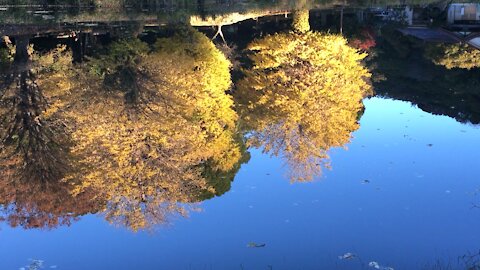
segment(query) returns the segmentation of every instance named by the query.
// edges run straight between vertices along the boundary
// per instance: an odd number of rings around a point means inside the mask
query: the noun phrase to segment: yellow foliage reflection
[[[204,177],[204,164],[208,163],[212,170],[226,172],[233,169],[242,157],[240,145],[235,138],[237,115],[232,108],[234,100],[225,93],[231,85],[230,72],[230,63],[208,38],[192,29],[184,29],[172,38],[158,39],[153,49],[126,58],[129,64],[119,64],[120,68],[128,68],[117,74],[130,74],[128,86],[136,88],[124,90],[114,85],[106,91],[101,80],[92,81],[65,97],[70,103],[60,112],[72,128],[73,150],[74,155],[80,157],[81,171],[69,177],[81,179],[82,185],[77,188],[78,193],[89,187],[97,190],[100,197],[107,200],[106,217],[109,221],[124,225],[136,230],[167,222],[170,215],[175,214],[185,215],[189,207],[187,203],[197,201],[197,197],[203,189],[215,192]],[[139,40],[131,40],[115,45],[115,51],[119,52],[124,49],[130,51]],[[125,98],[134,92],[135,99]]]
[[[358,128],[358,119],[363,110],[362,99],[372,91],[368,81],[370,73],[360,62],[366,55],[348,46],[346,41],[342,36],[308,31],[301,31],[275,34],[256,41],[249,45],[250,58],[254,64],[252,68],[245,71],[245,78],[238,83],[236,96],[241,117],[245,121],[246,129],[251,132],[250,144],[257,147],[263,147],[264,151],[276,155],[282,155],[290,169],[290,177],[292,181],[308,181],[321,172],[321,165],[328,165],[327,151],[332,147],[340,147],[349,142],[352,132]]]
[[[443,66],[448,69],[452,69],[457,68],[470,70],[471,69],[480,68],[480,50],[474,48],[467,44],[437,44],[431,45],[426,45],[425,56],[437,65]]]
[[[68,225],[80,215],[98,211],[100,202],[95,200],[91,189],[85,189],[75,197],[71,194],[72,182],[63,181],[64,176],[73,169],[69,136],[62,119],[52,117],[51,113],[55,106],[55,96],[59,93],[69,91],[69,85],[71,69],[71,55],[66,52],[66,46],[61,46],[47,53],[41,54],[32,50],[27,37],[17,37],[15,47],[8,42],[10,54],[8,58],[13,61],[4,65],[4,71],[0,76],[0,218],[13,227],[20,226],[24,228],[52,228],[62,225]]]

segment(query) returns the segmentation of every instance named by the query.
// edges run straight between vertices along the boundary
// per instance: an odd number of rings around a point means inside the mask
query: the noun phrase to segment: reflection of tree
[[[71,188],[70,184],[62,182],[52,183],[48,185],[43,185],[34,181],[24,181],[8,182],[4,177],[0,181],[0,200],[1,208],[0,221],[4,220],[11,226],[15,227],[20,226],[24,228],[54,228],[63,225],[69,225],[80,216],[89,213],[93,213],[102,209],[101,200],[93,200],[94,195],[93,190],[87,190],[75,197],[70,194]]]
[[[201,201],[212,198],[216,196],[220,196],[224,194],[230,190],[233,180],[243,164],[247,163],[250,159],[250,154],[247,150],[243,139],[239,135],[237,140],[241,146],[241,150],[242,156],[238,162],[230,170],[226,171],[217,170],[207,162],[208,163],[204,164],[202,169],[203,173],[202,174],[206,181],[208,186],[214,188],[200,190],[200,193],[196,197],[198,201]]]
[[[434,65],[431,61],[424,59],[422,50],[416,49],[412,49],[412,44],[407,40],[399,40],[394,43],[390,39],[386,39],[378,44],[378,56],[371,63],[375,72],[386,79],[375,82],[375,88],[377,93],[383,96],[412,102],[417,105],[420,109],[430,113],[450,116],[461,122],[468,122],[476,124],[480,123],[480,97],[478,90],[480,87],[480,78],[478,69],[469,70],[461,69],[447,69],[441,66]],[[396,47],[408,48],[409,53],[398,55]]]
[[[108,53],[96,59],[92,59],[91,64],[91,71],[104,78],[104,86],[112,90],[120,90],[124,92],[126,101],[130,103],[136,103],[140,102],[139,98],[141,87],[144,77],[143,72],[138,65],[138,62],[148,53],[149,49],[147,44],[137,39],[125,39],[111,44],[108,48]]]
[[[472,270],[476,270],[480,269],[480,251],[476,251],[478,252],[469,252],[459,257],[458,260],[462,268]]]
[[[473,48],[466,44],[436,44],[434,45],[428,45],[425,54],[427,58],[431,60],[434,64],[443,66],[449,69],[455,68],[468,69],[476,68],[480,67],[480,50]]]
[[[11,42],[8,37],[3,37],[3,40],[0,40],[0,70],[1,74],[4,74],[9,67],[13,59],[14,53],[14,49],[15,49],[11,44]]]
[[[63,54],[63,47],[43,55],[31,54],[28,37],[17,37],[13,62],[1,78],[0,107],[0,202],[3,206],[3,217],[13,226],[19,225],[27,228],[34,227],[51,227],[67,223],[78,214],[77,209],[84,213],[88,210],[73,207],[76,205],[81,206],[86,204],[85,195],[81,193],[83,204],[69,195],[70,183],[61,182],[70,165],[68,137],[62,123],[49,115],[50,105],[48,101],[51,95],[63,88],[60,84],[65,79],[65,73],[69,66],[70,57]]]
[[[293,23],[292,27],[296,32],[303,33],[310,31],[309,14],[309,10],[307,9],[299,9],[294,11],[293,16]]]
[[[369,27],[364,27],[360,29],[356,29],[358,30],[355,36],[355,37],[350,40],[349,39],[349,44],[353,47],[359,49],[359,50],[368,51],[375,47],[376,43],[375,38],[375,34],[373,30]]]
[[[363,108],[361,99],[371,91],[367,81],[370,73],[359,63],[365,56],[347,45],[345,39],[338,35],[310,32],[304,26],[294,32],[276,34],[253,42],[249,47],[253,67],[245,72],[245,78],[238,83],[237,97],[239,102],[238,108],[247,125],[247,129],[252,131],[250,141],[254,146],[263,147],[265,151],[277,155],[282,154],[290,168],[291,180],[307,181],[320,172],[320,165],[326,163],[328,148],[345,145],[349,141],[351,132],[358,128],[357,120]],[[303,23],[309,20],[304,18]]]
[[[74,153],[82,157],[83,170],[78,176],[83,180],[78,192],[89,187],[99,191],[101,197],[108,200],[106,214],[107,219],[127,226],[135,230],[165,222],[171,214],[185,214],[188,207],[185,203],[196,201],[199,190],[215,191],[208,185],[203,173],[205,164],[209,164],[209,170],[217,172],[228,172],[236,167],[242,155],[235,139],[236,113],[232,110],[233,100],[224,93],[230,88],[229,62],[204,35],[191,29],[183,29],[173,37],[157,40],[151,52],[144,50],[140,53],[129,50],[130,58],[128,67],[130,75],[128,87],[135,87],[136,99],[125,99],[129,94],[123,82],[110,84],[110,91],[101,91],[103,83],[92,82],[91,86],[77,91],[78,95],[65,97],[71,104],[65,108],[65,116],[74,127],[73,136],[75,142]],[[138,46],[138,41],[124,41],[111,45],[121,51]],[[124,63],[126,58],[117,58],[110,61]],[[112,74],[120,70],[115,68]]]
[[[65,158],[61,157],[64,153],[62,133],[60,125],[43,114],[47,108],[47,101],[42,89],[36,81],[36,76],[45,71],[45,66],[30,67],[36,63],[31,63],[28,51],[28,38],[17,38],[16,52],[13,64],[13,70],[4,77],[4,86],[2,90],[0,115],[2,124],[0,129],[3,147],[1,154],[4,159],[14,160],[18,161],[16,168],[22,168],[21,173],[25,175],[20,178],[33,178],[37,181],[45,182],[49,179],[60,179],[66,165],[62,164]]]

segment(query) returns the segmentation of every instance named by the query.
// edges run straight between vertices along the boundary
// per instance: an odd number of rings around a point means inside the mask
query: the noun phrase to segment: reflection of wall
[[[414,16],[413,8],[409,6],[406,6],[405,9],[405,21],[406,21],[408,25],[412,25],[413,23],[413,14]]]
[[[448,17],[447,19],[449,24],[462,23],[480,23],[480,4],[472,3],[467,3],[463,4],[451,4],[448,11]]]

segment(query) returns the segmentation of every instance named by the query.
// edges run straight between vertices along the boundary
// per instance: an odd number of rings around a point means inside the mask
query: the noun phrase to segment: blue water
[[[30,259],[43,259],[45,269],[87,270],[91,269],[367,269],[370,261],[397,269],[428,269],[439,260],[443,263],[457,263],[459,256],[480,250],[480,208],[473,208],[471,203],[480,203],[480,195],[473,194],[480,188],[480,127],[459,123],[448,117],[431,115],[405,102],[375,98],[365,100],[366,111],[361,120],[361,128],[353,134],[352,142],[346,148],[331,150],[332,169],[323,171],[323,175],[311,183],[290,183],[281,157],[271,157],[255,149],[251,150],[252,158],[238,173],[230,191],[223,196],[200,204],[201,211],[191,213],[189,218],[175,218],[170,225],[157,228],[153,231],[135,233],[109,224],[100,216],[86,216],[69,227],[62,227],[51,231],[14,229],[4,224],[0,225],[0,270],[16,270],[28,264]],[[341,261],[338,257],[348,252],[356,254],[357,258]],[[251,242],[267,244],[262,248],[250,248],[246,246]]]

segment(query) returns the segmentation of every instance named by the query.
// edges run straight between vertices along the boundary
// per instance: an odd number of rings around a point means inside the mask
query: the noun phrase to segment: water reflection
[[[434,43],[425,43],[411,37],[399,35],[396,27],[387,26],[382,28],[382,38],[375,50],[377,56],[369,61],[370,66],[373,71],[376,91],[379,95],[412,102],[417,105],[423,110],[434,114],[447,115],[456,119],[460,122],[478,124],[480,120],[479,102],[480,98],[478,91],[480,84],[479,69],[472,66],[476,58],[464,55],[459,58],[453,55],[449,58],[442,54],[440,55],[432,52],[435,48],[462,47],[466,45],[449,45]],[[470,69],[460,69],[461,65]],[[471,53],[477,54],[478,50]]]
[[[28,38],[15,37],[16,52],[4,78],[5,89],[2,93],[2,167],[5,184],[19,194],[4,202],[8,218],[13,219],[10,208],[21,205],[22,194],[47,194],[54,197],[61,191],[64,196],[91,201],[94,206],[100,201],[107,220],[124,225],[136,230],[168,221],[168,216],[175,213],[185,215],[189,203],[226,192],[225,188],[232,179],[231,172],[236,172],[247,154],[241,138],[236,131],[237,114],[233,109],[233,99],[225,93],[231,88],[230,63],[206,36],[189,27],[181,27],[172,37],[159,39],[151,46],[136,39],[122,40],[109,45],[105,53],[83,65],[73,67],[71,54],[62,47],[44,54],[29,53]],[[25,205],[41,212],[45,198]],[[19,184],[25,184],[27,190],[20,189]],[[84,194],[95,194],[86,199]],[[97,212],[99,207],[88,211]],[[50,207],[57,201],[51,200]]]
[[[92,186],[99,190],[102,197],[108,200],[106,214],[108,220],[117,221],[134,229],[165,222],[170,213],[186,214],[186,203],[196,201],[196,195],[203,190],[215,192],[204,177],[204,170],[227,172],[233,169],[241,160],[241,143],[236,138],[236,113],[232,110],[233,100],[225,94],[231,85],[228,61],[203,34],[189,28],[182,28],[172,37],[157,40],[151,48],[137,40],[121,41],[110,45],[107,55],[100,57],[101,67],[94,60],[92,68],[104,78],[88,88],[78,91],[82,95],[74,100],[84,101],[71,105],[65,113],[75,125],[73,136],[76,143],[73,151],[84,158],[80,162],[86,169],[78,176],[82,183],[81,190]]]
[[[273,8],[243,12],[218,12],[217,16],[209,16],[203,6],[201,14],[171,14],[167,18],[150,13],[121,23],[115,20],[108,24],[82,22],[74,27],[66,24],[56,29],[48,24],[40,34],[41,38],[32,46],[32,34],[38,30],[20,26],[1,28],[0,33],[7,33],[0,50],[1,87],[0,91],[1,145],[0,157],[2,218],[13,226],[53,228],[68,223],[86,213],[102,213],[107,220],[136,231],[169,222],[172,216],[184,216],[198,207],[195,203],[226,193],[241,165],[249,161],[248,147],[256,147],[285,159],[291,181],[309,181],[320,175],[322,167],[329,167],[329,150],[335,147],[345,147],[350,141],[364,111],[362,99],[373,94],[373,88],[382,96],[411,101],[428,112],[447,114],[463,122],[479,123],[477,51],[463,44],[435,44],[421,41],[405,29],[404,22],[393,18],[409,9],[397,9],[385,20],[379,20],[375,9],[349,10],[342,6],[329,10],[311,10],[312,1],[287,1],[281,5],[289,9]],[[220,35],[224,44],[217,45],[211,40]]]
[[[248,131],[252,132],[249,139],[251,145],[263,148],[266,152],[284,156],[289,168],[291,181],[308,181],[320,173],[322,165],[328,165],[328,150],[333,147],[341,147],[349,142],[352,132],[358,128],[358,120],[363,109],[362,99],[372,93],[368,80],[371,74],[360,62],[367,54],[362,54],[347,45],[346,39],[339,35],[310,31],[308,9],[294,12],[293,32],[275,34],[255,41],[249,45],[249,57],[253,64],[251,68],[245,71],[245,78],[238,83],[236,95],[239,109]]]
[[[0,156],[0,193],[4,212],[2,216],[11,226],[21,226],[25,228],[47,227],[52,228],[62,224],[68,224],[78,216],[98,211],[97,204],[90,200],[92,197],[91,190],[87,189],[76,197],[70,195],[71,187],[70,183],[62,180],[71,169],[71,161],[70,150],[71,142],[65,124],[62,120],[51,117],[49,100],[57,89],[66,88],[65,72],[72,60],[64,62],[59,61],[60,48],[44,55],[32,53],[28,37],[17,37],[15,49],[8,39],[5,40],[8,46],[0,83],[2,87],[0,94],[0,117],[1,121],[0,132],[1,145]]]

